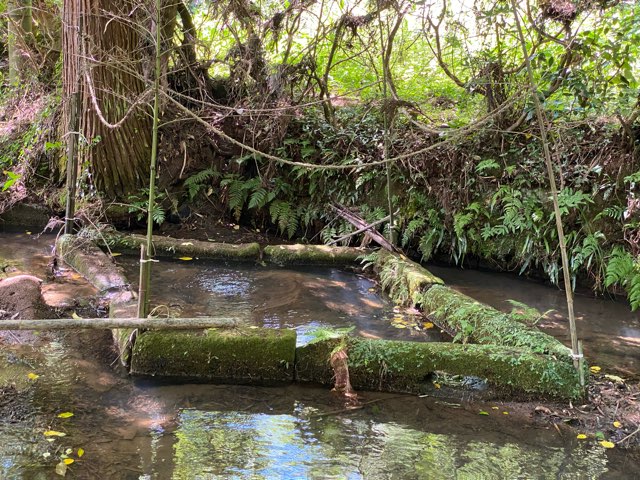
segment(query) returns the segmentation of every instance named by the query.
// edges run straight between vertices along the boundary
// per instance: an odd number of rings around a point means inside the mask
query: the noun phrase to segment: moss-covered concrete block
[[[396,303],[405,304],[410,303],[414,305],[418,302],[422,293],[426,291],[434,285],[443,285],[444,282],[421,265],[408,259],[406,256],[384,250],[377,251],[374,267],[380,278],[383,287],[389,294]]]
[[[554,358],[564,362],[571,362],[571,351],[558,340],[534,327],[516,321],[508,315],[475,300],[446,286],[439,285],[432,288],[422,294],[419,305],[438,325],[460,335],[462,339],[471,341],[476,343],[527,348],[534,353],[548,354]]]
[[[48,208],[43,205],[31,204],[25,204],[21,203],[14,206],[0,215],[0,223],[5,227],[29,227],[40,230],[45,228],[49,221],[51,214]]]
[[[321,245],[308,245],[297,244],[293,245],[272,245],[265,247],[263,257],[266,261],[280,265],[329,265],[348,266],[357,263],[359,257],[367,253],[364,249],[348,247],[336,247]]]
[[[357,389],[415,393],[423,392],[432,372],[441,371],[456,375],[474,376],[485,379],[490,383],[503,389],[541,394],[561,398],[578,398],[582,394],[577,373],[572,365],[523,349],[489,345],[413,342],[362,339],[353,337],[347,339],[346,344],[351,384]],[[298,347],[296,359],[296,373],[299,380],[331,385],[333,376],[329,363],[330,354],[338,344],[335,339]]]
[[[154,255],[167,257],[186,256],[218,260],[251,261],[258,261],[260,257],[260,247],[258,243],[235,244],[208,242],[195,240],[180,239],[158,236],[153,236],[153,243],[155,250]],[[130,253],[139,253],[141,244],[146,244],[146,237],[141,235],[127,235],[110,233],[103,236],[110,248]]]
[[[252,328],[247,327],[230,329],[208,329],[203,331],[175,332],[148,331],[138,335],[133,348],[130,372],[135,375],[158,376],[229,383],[266,384],[289,382],[293,381],[296,335],[295,330]]]
[[[74,235],[63,235],[56,241],[56,251],[59,258],[83,276],[95,287],[101,292],[105,292],[123,290],[127,290],[129,286],[128,282],[121,269],[115,265],[112,259],[103,252],[95,244],[88,240]]]

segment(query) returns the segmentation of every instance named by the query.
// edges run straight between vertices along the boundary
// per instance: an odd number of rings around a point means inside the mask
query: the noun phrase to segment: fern
[[[216,169],[208,168],[197,173],[191,176],[185,180],[184,185],[187,189],[188,195],[190,200],[193,200],[202,190],[205,186],[208,181],[219,178],[220,174]]]
[[[605,287],[609,287],[616,285],[625,286],[628,279],[632,278],[634,271],[634,260],[631,254],[619,247],[615,247],[606,267],[605,280]]]
[[[298,227],[298,217],[297,213],[287,201],[277,200],[270,204],[270,213],[272,222],[278,226],[278,230],[282,233],[286,233],[289,238],[293,237]]]

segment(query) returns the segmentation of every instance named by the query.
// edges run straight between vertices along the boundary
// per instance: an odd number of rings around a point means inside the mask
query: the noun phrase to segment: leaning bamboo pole
[[[126,328],[143,328],[149,330],[201,329],[224,327],[237,327],[243,323],[237,319],[227,318],[199,317],[195,318],[155,318],[89,318],[37,319],[0,320],[0,331],[9,330],[57,330],[80,329],[103,329]]]
[[[582,369],[582,355],[580,351],[576,326],[573,301],[573,292],[566,243],[559,204],[558,193],[553,166],[543,109],[539,98],[537,85],[535,81],[528,51],[517,9],[516,0],[510,0],[515,19],[516,27],[523,54],[529,82],[529,87],[534,105],[541,138],[545,162],[550,184],[557,232],[561,256],[563,276],[569,320],[569,324],[573,362],[580,375],[580,382],[584,387],[584,381]]]

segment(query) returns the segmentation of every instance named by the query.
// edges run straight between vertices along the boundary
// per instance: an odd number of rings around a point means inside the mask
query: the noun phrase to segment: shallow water
[[[640,375],[640,313],[631,311],[628,302],[619,300],[598,298],[577,294],[574,300],[574,308],[579,339],[583,340],[585,354],[589,362],[617,372],[628,377],[636,377]],[[537,309],[542,313],[552,310],[536,324],[542,329],[555,336],[566,344],[570,345],[565,295],[563,291],[515,275],[473,270],[466,270],[430,265],[429,269],[444,280],[450,286],[480,301],[507,312],[511,311],[513,307],[508,300],[515,300],[526,304]]]
[[[247,263],[233,263],[160,259],[159,263],[153,265],[153,275],[151,303],[162,314],[167,307],[172,313],[185,317],[207,316],[236,318],[257,325],[272,328],[293,328],[297,330],[299,344],[307,343],[317,328],[340,328],[355,327],[355,333],[371,338],[400,339],[413,339],[423,341],[443,341],[447,338],[436,328],[416,330],[412,325],[423,324],[421,317],[394,307],[370,279],[340,269],[311,267],[292,268],[268,267]],[[127,277],[135,283],[138,277],[137,259],[117,257],[118,263],[125,267]]]
[[[109,332],[87,331],[40,335],[35,346],[1,344],[0,356],[13,367],[5,370],[19,386],[30,385],[12,404],[8,398],[0,398],[0,479],[57,479],[53,469],[68,448],[73,462],[66,478],[137,479],[433,479],[640,478],[638,455],[602,448],[595,440],[578,441],[569,429],[537,428],[504,414],[506,407],[498,403],[482,407],[489,415],[479,415],[479,408],[469,406],[469,392],[463,400],[364,392],[361,410],[348,410],[328,389],[294,386],[274,388],[204,385],[164,385],[148,380],[134,380],[115,370]],[[411,335],[410,330],[389,327],[389,318],[398,316],[367,280],[335,269],[324,273],[316,270],[245,268],[193,263],[163,262],[167,269],[154,268],[155,285],[163,285],[156,301],[187,314],[234,315],[275,326],[301,327],[300,318],[309,324],[340,326],[355,324],[360,333],[373,336]],[[4,238],[0,250],[42,257],[31,265],[36,270],[49,262],[46,238],[36,246],[25,236]],[[52,429],[66,434],[48,441],[42,432]],[[606,314],[590,318],[595,322],[612,322]],[[60,412],[72,412],[75,416],[59,419]],[[37,379],[24,381],[27,373],[40,375]],[[226,275],[227,283],[216,281]],[[86,452],[79,458],[78,448]]]
[[[96,333],[85,332],[51,340],[48,347],[29,353],[24,348],[16,354],[28,358],[34,372],[39,374],[27,399],[36,414],[23,422],[10,424],[0,421],[0,478],[56,478],[53,472],[61,454],[71,447],[74,461],[66,478],[141,479],[358,479],[507,478],[511,479],[560,478],[638,478],[640,471],[637,460],[617,450],[607,451],[592,440],[580,442],[567,430],[544,429],[512,421],[498,402],[498,411],[485,406],[490,415],[478,415],[478,410],[458,408],[451,400],[364,392],[362,409],[349,411],[329,390],[296,386],[278,388],[204,385],[165,385],[119,377],[107,362],[96,359]],[[42,433],[50,428],[67,434],[48,443]],[[59,412],[74,412],[72,418],[58,419]],[[78,448],[86,452],[78,459]]]

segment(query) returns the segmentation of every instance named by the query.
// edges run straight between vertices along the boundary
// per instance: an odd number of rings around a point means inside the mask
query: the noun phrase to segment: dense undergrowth
[[[639,100],[640,6],[635,2],[518,2],[511,8],[508,2],[479,2],[454,8],[447,1],[426,3],[405,1],[374,4],[365,2],[287,3],[222,2],[208,5],[187,1],[176,17],[176,31],[169,40],[162,112],[157,205],[152,214],[156,223],[217,208],[236,222],[309,242],[332,242],[354,230],[331,205],[347,206],[372,223],[394,213],[394,226],[382,222],[378,228],[415,259],[439,258],[458,264],[480,262],[493,268],[540,276],[557,285],[562,276],[559,247],[542,148],[514,18],[523,20],[534,80],[547,119],[573,283],[589,286],[597,293],[626,291],[634,309],[640,305],[640,236],[637,185],[640,181]],[[61,178],[66,138],[60,92],[41,84],[58,85],[61,72],[53,66],[27,86],[5,85],[0,96],[0,158],[5,192],[0,199],[4,208],[29,194],[59,209],[65,201]],[[108,128],[101,128],[102,135],[80,137],[79,217],[98,223],[112,199],[98,193],[96,178],[105,173],[91,164],[91,149],[109,147]],[[145,216],[147,191],[143,185],[114,200],[135,218]],[[11,25],[0,16],[0,44]],[[0,50],[0,80],[7,76]],[[341,243],[370,241],[358,235]],[[104,31],[120,11],[106,17]],[[105,62],[88,65],[97,71]],[[374,164],[393,157],[397,161]]]

